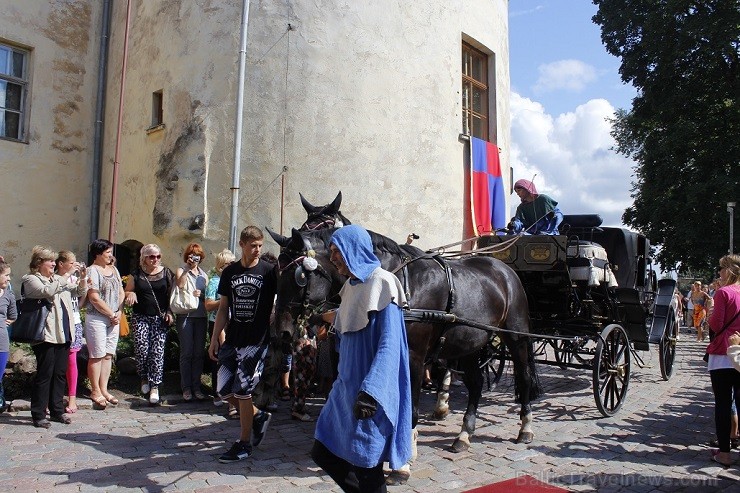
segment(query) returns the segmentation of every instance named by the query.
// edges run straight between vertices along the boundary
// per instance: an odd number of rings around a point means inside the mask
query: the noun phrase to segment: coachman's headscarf
[[[539,195],[539,194],[534,183],[525,179],[521,179],[516,181],[514,185],[514,189],[521,188],[528,191],[534,198]]]

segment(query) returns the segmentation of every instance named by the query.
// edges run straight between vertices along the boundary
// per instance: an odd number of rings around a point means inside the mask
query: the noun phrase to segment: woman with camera
[[[203,401],[206,397],[201,388],[201,375],[203,371],[207,323],[207,316],[205,308],[205,293],[208,281],[207,273],[199,266],[205,254],[202,248],[198,243],[190,243],[185,249],[183,254],[184,266],[177,269],[175,283],[181,289],[186,289],[187,285],[194,286],[193,294],[199,301],[197,308],[185,314],[177,314],[176,321],[180,346],[180,365],[181,383],[183,399],[188,402],[194,398]]]
[[[66,374],[68,394],[68,402],[65,412],[71,414],[77,411],[76,399],[78,378],[79,374],[77,364],[77,357],[83,343],[83,327],[79,307],[84,305],[86,301],[86,293],[80,297],[76,293],[72,293],[71,300],[73,310],[72,314],[74,325],[74,331],[72,343],[69,347]],[[74,252],[64,250],[59,252],[56,262],[56,273],[61,276],[70,275],[70,282],[76,285],[80,283],[86,284],[87,268],[85,264],[77,262]]]
[[[128,279],[125,288],[125,304],[133,307],[132,312],[131,325],[133,330],[134,348],[137,365],[137,372],[141,380],[141,391],[144,395],[148,394],[149,403],[155,405],[160,402],[159,387],[163,379],[165,346],[168,328],[175,320],[169,306],[169,299],[174,283],[174,273],[161,263],[161,251],[157,244],[147,244],[141,248],[139,269],[135,270]]]

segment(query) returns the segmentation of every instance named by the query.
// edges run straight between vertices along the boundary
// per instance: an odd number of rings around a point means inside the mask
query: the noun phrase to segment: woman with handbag
[[[133,328],[134,348],[138,374],[141,380],[141,392],[147,396],[151,405],[159,404],[159,386],[163,380],[165,346],[168,328],[175,320],[169,308],[169,298],[174,282],[174,273],[161,263],[161,249],[155,244],[147,244],[141,248],[139,269],[135,270],[129,277],[125,287],[125,304],[133,307],[131,322]]]
[[[73,341],[69,348],[66,376],[68,393],[68,400],[65,412],[69,414],[74,414],[77,410],[76,400],[78,375],[77,358],[83,342],[83,327],[79,307],[84,306],[86,299],[86,294],[79,298],[76,293],[72,293],[71,299],[73,311],[74,331],[74,336]],[[59,275],[71,274],[70,279],[71,283],[87,282],[87,269],[85,264],[77,262],[75,254],[70,251],[60,251],[56,261],[56,273]]]
[[[5,396],[2,381],[9,356],[9,336],[8,329],[11,323],[16,319],[17,315],[15,298],[13,292],[9,289],[11,269],[9,265],[0,256],[0,413],[6,412],[8,405]]]
[[[204,251],[198,243],[189,243],[182,254],[185,265],[176,271],[175,290],[184,291],[184,295],[192,295],[197,301],[197,306],[191,310],[176,312],[176,322],[180,345],[180,363],[181,385],[183,398],[187,403],[194,398],[203,401],[206,397],[201,388],[201,376],[203,371],[207,321],[205,306],[205,292],[208,281],[207,273],[199,266],[204,257]],[[173,292],[173,297],[177,297],[177,293]]]
[[[49,420],[69,425],[71,420],[65,412],[63,399],[66,387],[66,373],[69,347],[74,341],[74,312],[72,296],[84,297],[88,289],[86,279],[80,279],[78,283],[71,280],[70,272],[62,275],[55,274],[57,253],[46,247],[36,246],[33,250],[30,265],[30,273],[22,277],[21,297],[31,299],[43,299],[47,304],[49,312],[44,321],[43,341],[31,345],[37,361],[37,371],[33,384],[31,400],[31,413],[34,426],[47,429],[52,425]],[[48,407],[50,420],[45,417]]]
[[[715,426],[719,449],[712,452],[712,460],[726,467],[732,464],[731,451],[731,417],[734,398],[736,408],[740,410],[740,373],[733,366],[731,358],[727,355],[730,336],[740,330],[740,255],[726,255],[720,259],[720,276],[722,287],[715,292],[713,310],[709,320],[710,330],[715,334],[707,349],[708,357],[708,365],[715,402]]]
[[[88,368],[88,377],[91,387],[90,397],[95,409],[105,409],[108,404],[116,405],[119,401],[108,391],[108,384],[112,367],[113,356],[115,355],[119,337],[119,327],[124,297],[121,277],[113,263],[113,244],[106,239],[98,239],[90,244],[89,252],[93,262],[88,271],[89,281],[89,290],[86,303],[85,334],[89,353]]]

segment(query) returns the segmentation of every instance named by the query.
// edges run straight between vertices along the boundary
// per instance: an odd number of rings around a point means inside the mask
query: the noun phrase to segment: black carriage
[[[637,351],[648,351],[651,344],[658,347],[661,375],[667,381],[673,373],[678,327],[676,321],[675,307],[671,304],[676,283],[670,279],[657,280],[651,262],[649,241],[645,236],[621,228],[603,227],[598,215],[564,216],[560,236],[532,235],[503,235],[480,237],[477,252],[495,256],[513,268],[521,279],[528,299],[537,363],[592,370],[594,398],[598,409],[606,417],[615,415],[624,402],[629,384],[633,361],[641,367],[645,364]],[[487,365],[496,378],[500,374],[504,353],[503,348],[498,352],[495,343]]]

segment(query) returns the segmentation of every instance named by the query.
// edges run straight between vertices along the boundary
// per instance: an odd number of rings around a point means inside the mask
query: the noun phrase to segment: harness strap
[[[451,313],[455,306],[456,302],[456,291],[455,289],[451,270],[447,261],[443,258],[439,256],[436,256],[432,258],[436,262],[442,267],[445,273],[447,280],[449,289],[448,294],[448,298],[446,306],[446,312]]]
[[[456,291],[454,285],[451,268],[446,260],[442,256],[435,254],[426,254],[422,256],[413,258],[401,257],[401,264],[390,272],[394,274],[402,271],[401,279],[408,303],[410,303],[411,296],[410,295],[409,274],[408,265],[417,260],[427,259],[433,260],[444,270],[449,288],[448,295],[448,299],[446,305],[446,312],[451,313],[456,304]]]
[[[570,337],[558,335],[554,336],[545,335],[500,328],[464,318],[452,313],[449,313],[438,310],[432,310],[408,308],[404,308],[404,320],[408,323],[418,322],[437,323],[451,324],[471,327],[489,332],[492,336],[495,333],[505,333],[541,339],[549,339],[561,341],[570,341],[577,340],[579,336]]]

